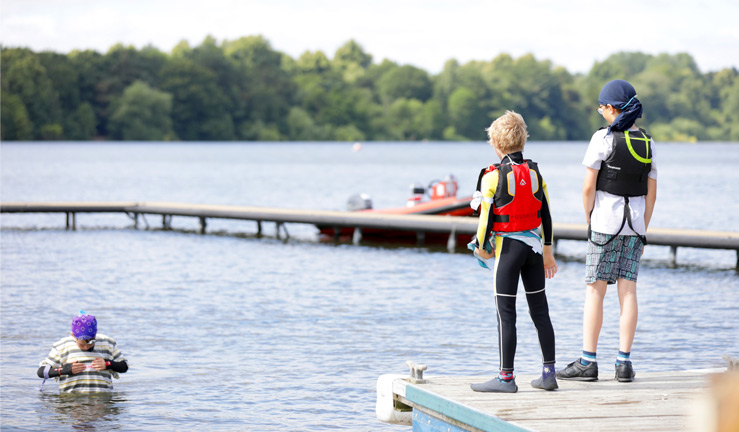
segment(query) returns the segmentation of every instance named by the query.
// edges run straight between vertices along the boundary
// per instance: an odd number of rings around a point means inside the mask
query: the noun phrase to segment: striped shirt
[[[60,393],[88,393],[111,392],[113,388],[112,378],[119,378],[118,373],[108,369],[99,371],[92,368],[91,363],[96,358],[102,358],[106,361],[113,361],[117,362],[126,361],[118,348],[115,340],[99,333],[95,337],[95,347],[90,351],[84,351],[79,348],[74,338],[70,336],[61,339],[54,344],[46,359],[40,362],[40,366],[48,365],[55,369],[60,368],[65,364],[76,362],[87,364],[89,368],[82,372],[74,375],[64,375],[56,378],[59,384]]]

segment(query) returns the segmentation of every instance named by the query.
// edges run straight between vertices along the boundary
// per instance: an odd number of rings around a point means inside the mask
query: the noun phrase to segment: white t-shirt
[[[603,191],[596,191],[594,208],[591,217],[591,229],[596,232],[607,234],[617,234],[622,223],[623,219],[625,201],[623,197]],[[608,129],[600,129],[593,134],[585,154],[582,164],[587,167],[600,170],[602,162],[612,153],[614,141],[613,136]],[[644,216],[646,204],[645,196],[629,197],[629,207],[631,211],[631,219],[633,227],[637,232],[631,231],[627,221],[619,235],[626,235],[645,234],[645,220]],[[651,156],[651,170],[648,174],[648,178],[657,179],[657,167],[655,161],[654,141],[652,139]],[[638,127],[632,126],[631,131],[638,131]]]

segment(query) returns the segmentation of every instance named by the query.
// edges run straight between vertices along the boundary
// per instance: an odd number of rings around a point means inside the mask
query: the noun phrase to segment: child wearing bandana
[[[60,393],[92,393],[109,392],[113,389],[112,378],[118,378],[120,373],[125,373],[128,369],[127,361],[123,356],[118,348],[115,340],[97,332],[97,319],[81,310],[79,315],[73,319],[70,336],[65,337],[54,343],[46,359],[40,362],[40,366],[37,373],[40,378],[54,378],[58,380]]]
[[[657,168],[655,164],[653,139],[645,130],[636,126],[635,121],[642,116],[642,106],[632,85],[625,80],[614,80],[607,83],[599,94],[597,111],[609,125],[595,132],[591,139],[583,161],[586,171],[583,189],[583,201],[589,236],[586,260],[586,294],[583,323],[583,347],[582,356],[557,373],[557,378],[584,381],[598,380],[598,365],[596,359],[596,349],[603,319],[603,303],[608,285],[616,285],[620,306],[619,349],[615,363],[615,379],[621,382],[632,382],[635,376],[630,356],[636,328],[638,311],[636,289],[640,260],[646,240],[646,230],[651,218],[656,199],[657,183]]]

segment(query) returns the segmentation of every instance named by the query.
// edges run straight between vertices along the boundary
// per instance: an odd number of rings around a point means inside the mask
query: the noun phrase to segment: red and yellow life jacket
[[[493,171],[498,171],[498,182],[492,204],[493,222],[493,232],[509,232],[524,231],[538,228],[541,224],[541,210],[543,198],[543,189],[540,183],[541,176],[536,163],[530,160],[526,160],[521,164],[498,164],[492,165],[482,171],[478,183],[478,191],[483,176]]]

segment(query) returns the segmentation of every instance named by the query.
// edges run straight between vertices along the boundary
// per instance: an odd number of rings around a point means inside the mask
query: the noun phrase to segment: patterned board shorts
[[[643,246],[641,239],[637,236],[618,235],[614,240],[604,246],[598,246],[588,240],[586,263],[586,283],[590,284],[600,280],[605,280],[609,284],[614,284],[619,279],[624,279],[632,281],[637,281],[640,259],[642,254]],[[609,240],[613,235],[592,232],[592,239],[600,244]]]

